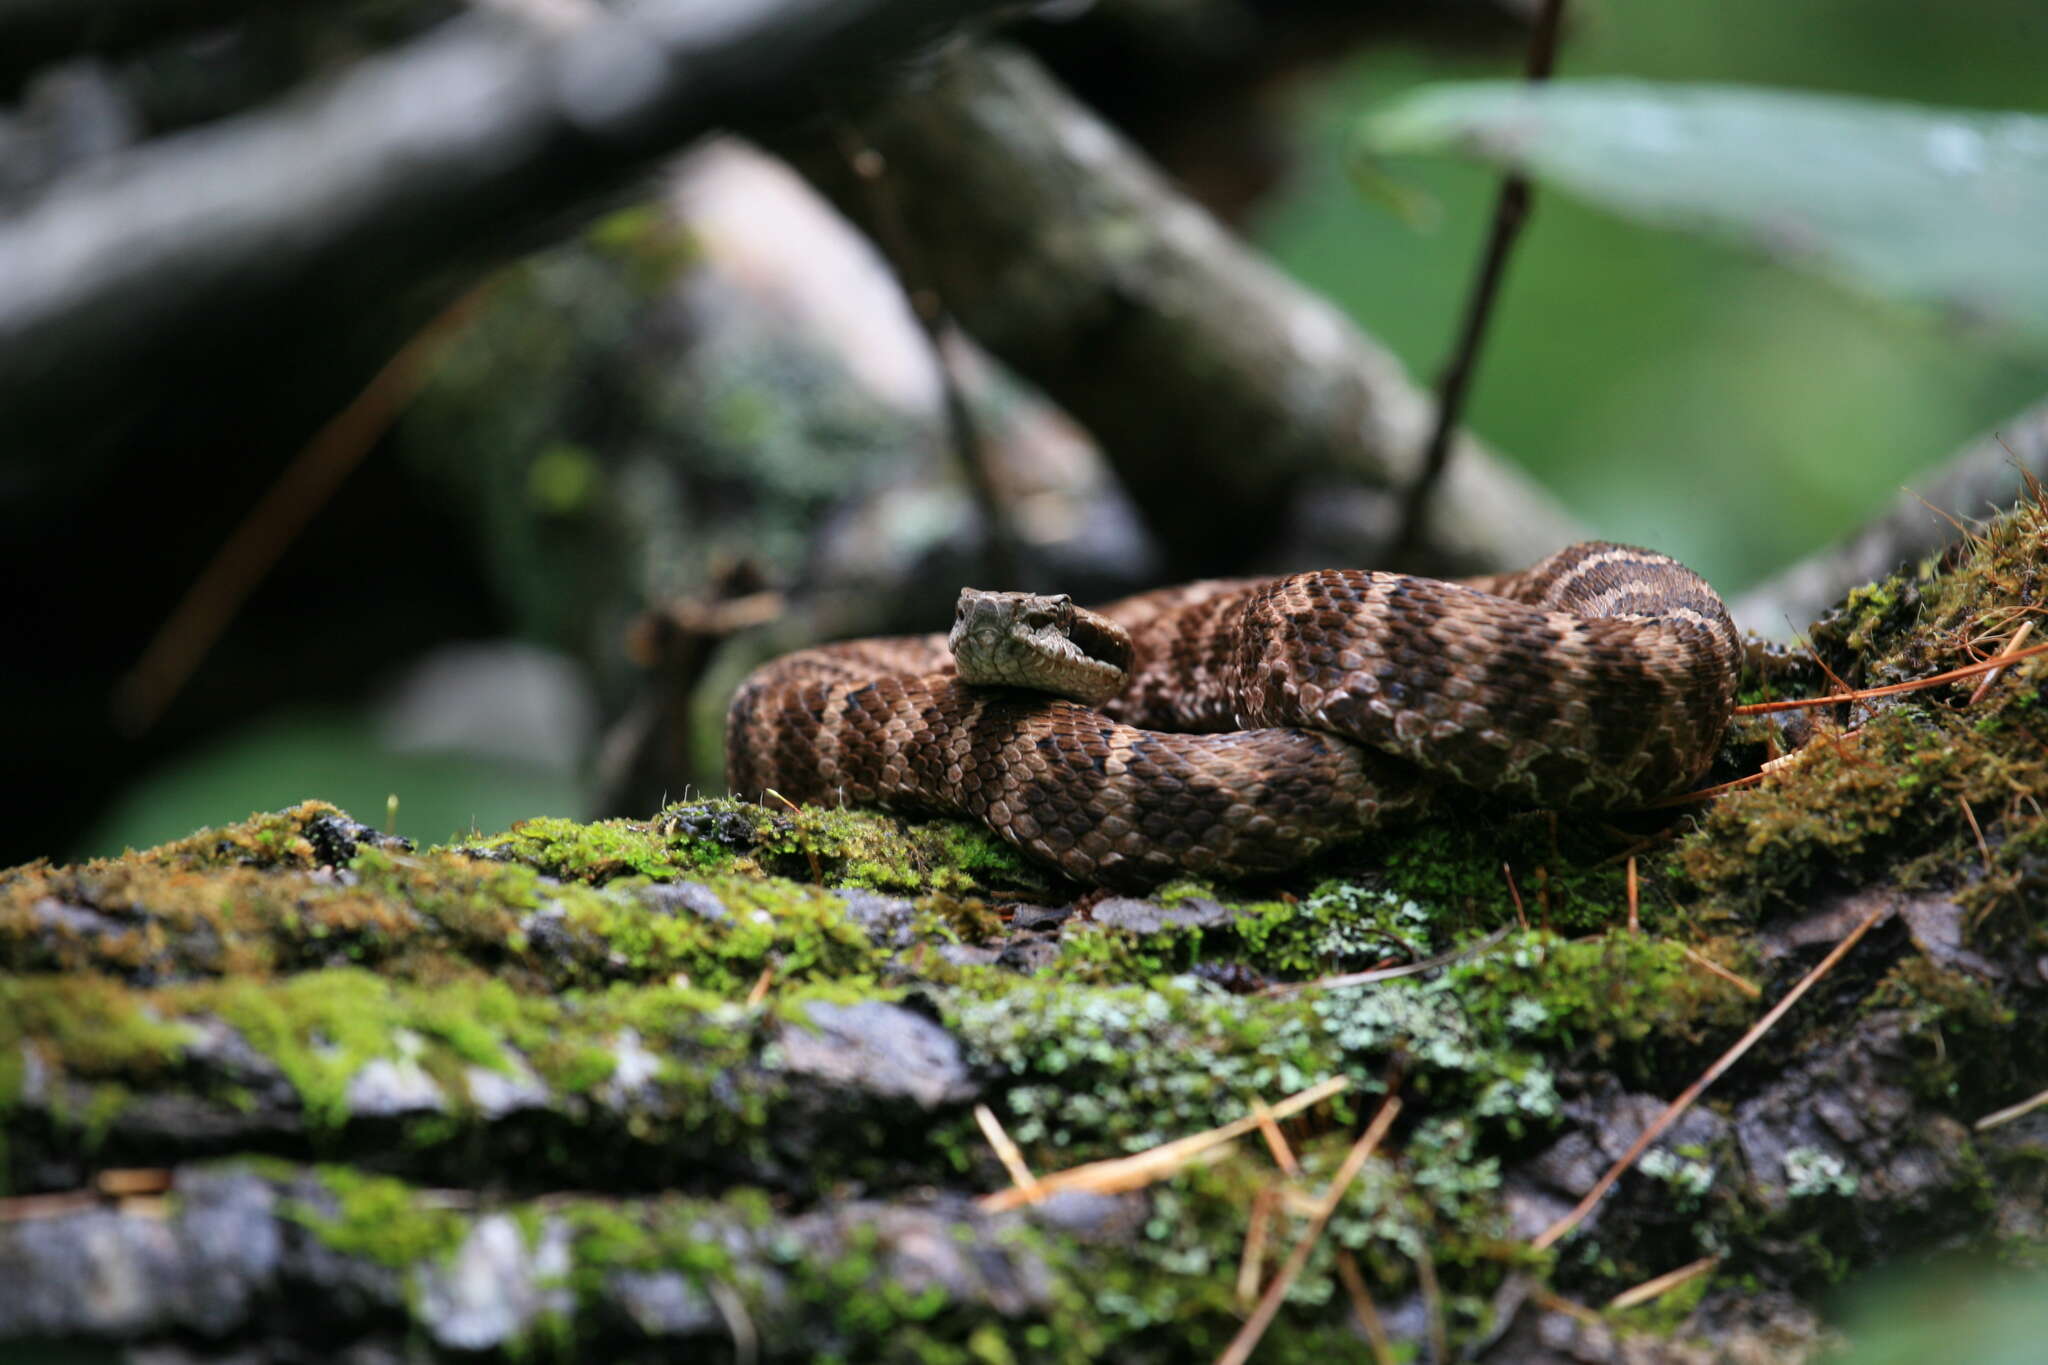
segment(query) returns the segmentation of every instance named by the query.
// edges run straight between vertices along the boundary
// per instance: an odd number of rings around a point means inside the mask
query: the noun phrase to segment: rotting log
[[[310,322],[359,311],[366,288],[395,303],[422,292],[445,299],[457,283],[576,216],[593,214],[657,159],[710,129],[796,108],[964,19],[997,9],[999,0],[767,0],[707,7],[690,0],[662,0],[554,33],[484,13],[449,23],[402,49],[357,63],[330,85],[292,102],[149,143],[57,183],[0,226],[0,408],[8,412],[17,454],[32,456],[117,445],[190,381],[196,358],[218,387],[227,381],[224,358],[276,344],[302,344]],[[118,379],[122,402],[106,402]]]
[[[1518,1360],[1696,1361],[1697,1351],[1800,1360],[1821,1351],[1826,1287],[1847,1272],[1962,1248],[2022,1256],[2048,1226],[2048,1107],[2026,1109],[2048,1041],[2039,945],[2048,758],[2036,738],[2048,667],[2038,656],[1982,678],[1850,709],[1798,760],[1686,822],[1615,827],[1471,804],[1270,886],[1173,886],[1151,900],[1097,899],[1045,879],[975,828],[872,814],[689,802],[650,822],[537,821],[446,849],[407,850],[316,803],[117,860],[0,871],[0,1088],[12,1198],[0,1203],[0,1341],[169,1343],[199,1332],[223,1351],[374,1349],[403,1338],[434,1357],[487,1348],[622,1351],[688,1341],[770,1360],[962,1353],[1000,1339],[1021,1359],[1207,1359],[1240,1324],[1239,1259],[1256,1216],[1276,1261],[1392,1076],[1403,1116],[1342,1203],[1263,1347],[1280,1360],[1357,1353],[1334,1250],[1341,1243],[1397,1342],[1422,1343],[1440,1304],[1492,1304],[1492,1319],[1447,1315],[1450,1342]],[[2032,503],[1992,524],[1956,561],[1862,588],[1812,631],[1826,667],[1855,683],[1934,674],[2029,602],[2048,558],[2048,514]],[[1151,1149],[1340,1079],[1285,1135],[1295,1177],[1258,1141],[1217,1147],[1137,1190],[1071,1192],[994,1217],[976,1199],[1012,1183],[972,1110],[983,1104],[1034,1175]],[[1648,1124],[1859,923],[1876,926],[1620,1180],[1552,1256],[1530,1244],[1600,1181]],[[1589,1313],[1626,1290],[1715,1257],[1651,1314]],[[1759,716],[1739,722],[1723,761],[1754,767],[1774,733]],[[1318,984],[1393,960],[1435,963],[1408,976]],[[137,1292],[89,1294],[88,1260]]]

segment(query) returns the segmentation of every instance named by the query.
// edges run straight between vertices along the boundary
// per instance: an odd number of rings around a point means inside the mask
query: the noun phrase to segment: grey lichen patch
[[[801,1151],[825,1133],[867,1132],[883,1153],[856,1144],[818,1152],[801,1168],[803,1182],[901,1170],[901,1132],[965,1105],[978,1093],[951,1037],[928,1019],[878,998],[847,1000],[845,988],[784,989],[755,1009],[671,985],[524,995],[495,980],[418,988],[347,968],[272,981],[234,980],[141,990],[94,978],[0,978],[0,1056],[15,1059],[0,1112],[20,1138],[5,1150],[17,1176],[114,1144],[110,1159],[145,1151],[158,1162],[213,1149],[225,1136],[284,1151],[330,1150],[402,1123],[407,1141],[397,1163],[423,1172],[526,1149],[538,1132],[557,1136],[520,1159],[518,1182],[594,1185],[775,1168],[778,1143]]]

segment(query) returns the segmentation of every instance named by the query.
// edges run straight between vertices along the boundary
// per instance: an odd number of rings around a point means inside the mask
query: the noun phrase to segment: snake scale
[[[1455,582],[1381,572],[1330,569],[1265,580],[1212,580],[1143,594],[1097,609],[1128,636],[1127,657],[1106,662],[1123,687],[1095,706],[1020,688],[963,683],[943,635],[850,641],[771,660],[744,680],[727,717],[728,779],[739,795],[966,815],[1077,880],[1138,889],[1184,874],[1237,878],[1279,872],[1332,845],[1422,808],[1438,784],[1452,782],[1537,805],[1571,809],[1627,807],[1684,788],[1710,763],[1730,714],[1742,644],[1722,600],[1702,579],[1666,555],[1590,541],[1570,547],[1519,573]],[[1012,594],[1036,630],[1057,614],[1081,653],[1124,652],[1061,599]]]

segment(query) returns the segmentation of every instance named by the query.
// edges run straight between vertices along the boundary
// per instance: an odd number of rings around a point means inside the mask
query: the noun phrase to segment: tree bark
[[[1181,576],[1245,568],[1283,539],[1290,502],[1307,488],[1335,482],[1389,491],[1410,479],[1428,434],[1431,405],[1388,352],[1220,227],[1022,53],[996,48],[953,51],[938,71],[852,118],[850,126],[778,145],[914,279],[930,279],[957,321],[1090,428],[1166,549],[1172,571]],[[1464,436],[1437,506],[1434,557],[1442,568],[1527,563],[1576,537],[1571,519],[1529,479]],[[1377,518],[1359,533],[1359,559],[1370,563]],[[881,163],[855,168],[868,147]]]

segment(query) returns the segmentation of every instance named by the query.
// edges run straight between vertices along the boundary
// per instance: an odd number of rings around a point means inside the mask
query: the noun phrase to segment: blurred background
[[[578,197],[578,211],[479,242],[464,271],[398,276],[371,250],[320,277],[264,279],[272,306],[224,308],[118,369],[37,371],[38,354],[0,359],[0,514],[11,611],[0,666],[10,772],[0,862],[103,856],[314,796],[425,842],[538,814],[647,813],[662,796],[718,787],[717,718],[746,666],[811,639],[942,625],[955,589],[1001,565],[1028,585],[1104,597],[1184,574],[1366,561],[1378,535],[1337,499],[1241,558],[1161,544],[1085,427],[942,321],[943,372],[896,273],[788,166],[738,138],[715,137]],[[1864,297],[1733,248],[1633,224],[1542,191],[1499,306],[1466,424],[1594,533],[1674,552],[1732,593],[1848,531],[1946,454],[2048,392],[2040,354],[1995,331]],[[1515,3],[1349,5],[1210,0],[1046,5],[1007,31],[1195,200],[1384,345],[1424,384],[1445,362],[1498,180],[1486,167],[1419,160],[1399,170],[1439,206],[1426,230],[1367,200],[1347,176],[1348,138],[1361,113],[1416,85],[1519,71],[1529,14]],[[48,28],[0,67],[0,238],[59,227],[89,252],[93,224],[50,211],[89,179],[117,180],[138,149],[285,108],[460,19],[466,6],[385,1],[272,12],[215,5],[208,23],[169,32]],[[2047,109],[2048,12],[2032,0],[1574,3],[1558,74],[1764,84],[1975,108]],[[986,456],[978,490],[947,417],[950,375]],[[1008,544],[990,552],[990,498]]]

